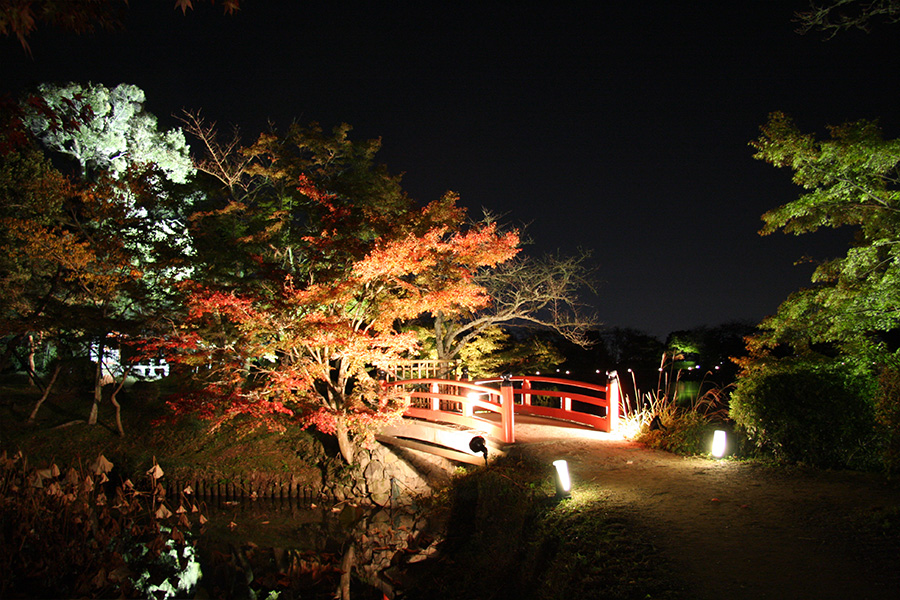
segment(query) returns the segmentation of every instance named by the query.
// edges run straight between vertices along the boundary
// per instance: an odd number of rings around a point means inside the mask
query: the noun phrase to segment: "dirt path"
[[[900,488],[870,474],[805,470],[787,472],[743,463],[680,457],[592,431],[519,422],[515,432],[523,450],[545,460],[567,458],[575,486],[588,480],[602,485],[611,503],[628,511],[653,532],[656,545],[664,551],[688,587],[690,596],[699,599],[900,599],[900,550],[894,542],[878,537],[868,524],[880,509],[900,506]]]

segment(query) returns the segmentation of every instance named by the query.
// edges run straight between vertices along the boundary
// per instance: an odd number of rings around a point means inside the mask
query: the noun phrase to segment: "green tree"
[[[467,369],[470,378],[495,378],[505,373],[527,374],[540,371],[545,373],[565,361],[565,357],[550,339],[546,339],[538,332],[530,331],[525,335],[512,335],[500,326],[488,327],[461,349],[460,358]]]
[[[151,331],[158,318],[171,310],[173,289],[170,280],[184,274],[191,247],[177,216],[185,196],[173,187],[171,180],[181,181],[191,173],[185,146],[168,143],[180,135],[157,134],[154,118],[135,109],[133,101],[144,96],[137,88],[116,88],[124,95],[111,103],[109,90],[96,86],[82,97],[75,93],[76,85],[64,88],[73,95],[69,104],[60,98],[59,88],[44,88],[50,96],[42,100],[30,99],[24,108],[11,109],[5,138],[18,142],[2,155],[0,191],[4,198],[0,236],[4,245],[7,265],[5,287],[14,288],[17,281],[25,283],[3,305],[4,328],[14,341],[35,333],[54,338],[58,346],[81,346],[85,356],[92,345],[95,363],[94,400],[88,422],[96,423],[103,383],[111,373],[104,373],[104,351],[111,332],[137,337]],[[38,146],[39,140],[47,151],[68,153],[79,161],[79,174],[66,176],[51,165]],[[37,123],[45,123],[54,135],[40,129]],[[156,168],[155,159],[165,163],[165,168]],[[154,151],[152,142],[164,146]],[[53,109],[58,101],[62,114]]]
[[[135,85],[121,84],[111,89],[102,85],[69,83],[64,85],[43,84],[38,87],[38,93],[49,110],[31,110],[26,117],[26,126],[49,149],[72,157],[80,165],[82,175],[89,178],[99,171],[115,177],[121,177],[127,169],[135,165],[152,165],[174,183],[185,183],[195,173],[183,132],[179,129],[159,131],[156,117],[144,109],[145,93]]]
[[[773,113],[755,143],[756,158],[793,171],[793,181],[807,190],[798,199],[765,213],[761,234],[766,235],[779,230],[794,234],[814,232],[820,228],[852,227],[855,232],[853,243],[844,256],[826,260],[817,267],[812,278],[814,286],[794,293],[761,326],[764,331],[754,342],[755,349],[786,343],[799,352],[814,350],[815,344],[829,344],[841,350],[847,359],[853,359],[859,364],[869,364],[880,355],[895,351],[885,341],[884,335],[900,326],[900,178],[900,140],[885,140],[877,123],[860,121],[830,128],[830,139],[818,140],[813,135],[801,133],[791,119],[780,113]]]
[[[764,214],[763,235],[779,231],[800,235],[824,228],[850,227],[855,235],[845,255],[824,260],[815,269],[810,287],[793,293],[759,326],[760,332],[748,338],[749,355],[738,360],[741,370],[732,398],[731,415],[757,445],[792,459],[845,465],[855,463],[870,453],[871,431],[878,431],[885,466],[896,463],[897,412],[896,380],[898,347],[894,340],[900,321],[900,265],[900,141],[885,139],[876,122],[860,121],[829,128],[828,140],[802,133],[786,115],[774,112],[754,143],[756,158],[793,171],[793,181],[805,189],[799,198]]]

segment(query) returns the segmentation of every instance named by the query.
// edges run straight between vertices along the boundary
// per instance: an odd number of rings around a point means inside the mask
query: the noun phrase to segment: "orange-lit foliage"
[[[220,422],[241,413],[272,424],[267,415],[289,412],[299,417],[303,424],[337,436],[346,461],[353,460],[353,440],[365,439],[381,424],[399,415],[406,408],[399,398],[384,394],[376,372],[417,348],[416,334],[399,330],[399,324],[424,314],[459,314],[485,307],[491,299],[472,279],[476,270],[509,260],[518,252],[518,234],[499,232],[495,224],[467,224],[466,214],[451,194],[423,208],[395,212],[392,227],[369,242],[361,234],[353,241],[368,247],[343,264],[329,257],[346,257],[348,241],[358,220],[347,207],[347,200],[321,191],[306,177],[300,177],[298,191],[322,208],[321,234],[304,236],[296,251],[305,253],[306,271],[286,271],[275,250],[266,257],[258,256],[254,284],[228,287],[191,282],[185,288],[189,291],[185,327],[165,344],[176,350],[174,358],[197,368],[208,385],[171,403],[177,411],[199,411]]]

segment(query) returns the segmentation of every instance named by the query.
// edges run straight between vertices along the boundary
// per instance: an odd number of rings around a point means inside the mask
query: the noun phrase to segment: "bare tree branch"
[[[823,4],[818,4],[811,2],[809,10],[796,13],[794,20],[799,23],[798,33],[805,34],[815,29],[826,33],[826,39],[830,39],[840,32],[852,29],[858,29],[866,32],[870,31],[873,24],[880,21],[891,23],[900,22],[900,0],[831,0]]]
[[[487,290],[493,302],[490,307],[464,318],[449,319],[443,314],[437,315],[433,324],[439,358],[449,360],[457,357],[464,346],[488,328],[498,325],[513,328],[549,329],[578,345],[587,346],[591,344],[586,333],[600,325],[597,315],[585,312],[586,306],[579,300],[579,292],[586,289],[593,290],[592,280],[593,269],[586,266],[590,255],[585,253],[575,257],[546,256],[541,259],[525,257],[515,259],[493,269],[487,269],[477,274],[475,280]]]
[[[234,127],[231,137],[223,141],[218,134],[216,122],[207,122],[202,116],[200,112],[185,111],[179,119],[184,125],[185,131],[198,139],[204,148],[204,158],[194,158],[194,166],[200,171],[212,176],[229,188],[232,192],[237,188],[243,191],[247,190],[248,184],[245,178],[247,165],[251,162],[252,158],[243,154],[241,150],[241,138],[239,129]]]

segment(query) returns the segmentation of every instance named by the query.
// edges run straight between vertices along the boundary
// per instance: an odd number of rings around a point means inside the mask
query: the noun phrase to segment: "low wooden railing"
[[[515,402],[515,413],[540,416],[574,422],[590,426],[596,429],[608,432],[617,430],[621,397],[617,373],[611,372],[605,386],[601,385],[559,378],[536,376],[511,377]],[[478,381],[482,385],[496,385],[504,380],[496,379],[487,381]]]
[[[506,443],[514,442],[513,398],[510,386],[501,386],[500,390],[465,381],[434,379],[413,379],[408,380],[385,382],[385,387],[402,387],[411,403],[404,416],[483,429],[490,435]],[[491,413],[499,415],[499,424],[485,415]]]
[[[401,387],[411,402],[404,416],[486,430],[489,435],[505,443],[515,442],[515,414],[526,414],[564,420],[584,424],[603,431],[615,431],[618,427],[620,394],[616,373],[611,373],[606,386],[562,379],[536,376],[512,377],[475,382],[435,379],[416,379],[384,382],[385,387]]]

